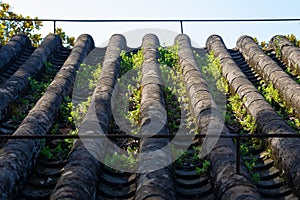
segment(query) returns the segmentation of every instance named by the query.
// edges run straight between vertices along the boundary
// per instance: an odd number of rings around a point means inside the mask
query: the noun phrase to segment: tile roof
[[[136,169],[139,173],[115,171],[104,165],[96,159],[105,160],[105,155],[113,156],[114,151],[109,153],[108,142],[100,139],[84,140],[75,140],[71,150],[66,145],[52,158],[42,156],[41,152],[45,143],[55,148],[60,143],[56,140],[13,139],[0,141],[0,199],[50,199],[62,199],[66,198],[79,199],[144,199],[148,198],[169,199],[271,199],[275,196],[284,199],[297,199],[300,195],[300,145],[299,138],[268,138],[254,148],[240,160],[240,172],[236,174],[236,144],[234,140],[220,137],[217,141],[206,139],[193,139],[185,160],[172,163],[171,148],[157,154],[154,160],[150,157],[141,157]],[[67,99],[71,97],[75,105],[91,96],[92,103],[79,128],[83,131],[95,126],[104,134],[123,133],[115,123],[113,97],[121,98],[122,91],[115,92],[117,84],[121,82],[123,66],[121,52],[126,51],[128,55],[136,54],[139,49],[131,49],[126,46],[126,38],[118,34],[111,36],[108,46],[103,48],[95,47],[93,38],[85,33],[77,38],[74,48],[70,49],[64,48],[58,35],[49,34],[38,48],[33,47],[27,36],[21,34],[15,36],[5,45],[0,48],[0,134],[20,136],[25,135],[48,135],[57,123],[56,133],[66,134],[73,129],[64,117],[59,114]],[[193,116],[192,123],[183,125],[188,133],[212,134],[217,133],[228,135],[240,131],[226,120],[224,125],[222,113],[218,109],[218,103],[221,99],[215,99],[210,84],[199,69],[200,65],[195,52],[204,60],[207,53],[213,51],[214,57],[219,59],[222,76],[228,83],[230,91],[225,98],[238,94],[241,104],[256,122],[255,134],[298,134],[299,130],[288,123],[288,117],[278,113],[279,104],[267,102],[263,92],[258,89],[262,86],[261,80],[272,84],[284,102],[285,109],[293,110],[289,117],[296,119],[299,115],[300,86],[298,81],[300,58],[300,49],[296,47],[283,36],[277,35],[271,39],[267,50],[263,49],[249,36],[241,36],[237,41],[236,48],[228,49],[219,35],[212,35],[207,39],[206,48],[193,48],[188,36],[182,34],[177,36],[174,42],[178,45],[178,80],[183,82],[184,91],[188,101],[184,101],[188,114],[181,113],[182,117]],[[149,134],[158,128],[158,134],[172,134],[171,129],[164,122],[167,117],[167,112],[173,109],[165,96],[164,80],[160,72],[159,39],[156,35],[148,34],[143,39],[141,47],[143,60],[140,72],[141,80],[139,107],[140,135]],[[101,64],[101,72],[94,91],[79,89],[74,86],[82,69]],[[170,142],[168,138],[143,138],[138,142],[127,142],[131,139],[115,140],[115,145],[136,144],[140,153],[151,152],[168,146]],[[198,145],[207,155],[193,163],[192,158]],[[205,159],[209,160],[210,166],[207,173],[200,175],[196,170],[202,167]],[[185,145],[186,140],[174,140],[172,144],[177,147]],[[261,179],[254,182],[253,178],[257,173]],[[83,83],[88,84],[88,78],[83,77]],[[255,165],[247,169],[254,159]],[[242,144],[250,144],[242,138]],[[272,157],[267,156],[272,151]],[[254,142],[250,140],[252,147]]]

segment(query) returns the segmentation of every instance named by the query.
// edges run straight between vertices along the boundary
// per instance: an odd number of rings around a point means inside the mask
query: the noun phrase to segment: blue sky
[[[54,19],[237,19],[260,18],[300,18],[299,6],[300,6],[299,0],[282,1],[272,0],[253,0],[249,1],[235,0],[229,0],[225,1],[217,0],[212,1],[192,0],[175,0],[171,1],[155,0],[150,1],[142,0],[87,0],[83,1],[57,0],[28,0],[24,1],[18,0],[1,0],[12,5],[14,12],[34,17]],[[213,34],[219,34],[223,39],[227,47],[235,47],[235,43],[239,36],[246,34],[257,38],[261,41],[267,41],[273,36],[277,34],[286,34],[293,33],[300,39],[300,21],[295,22],[253,22],[247,23],[243,22],[225,23],[184,23],[184,32],[190,36],[193,41],[201,47],[205,46],[206,39]],[[97,46],[103,46],[112,34],[117,33],[124,33],[128,37],[127,42],[129,46],[137,46],[141,44],[141,38],[144,33],[152,32],[159,35],[161,43],[171,44],[174,39],[174,36],[181,31],[179,23],[84,23],[65,23],[61,22],[56,25],[63,28],[68,34],[76,37],[83,33],[89,33],[94,39]],[[45,22],[43,32],[45,34],[53,30],[51,22]],[[132,30],[148,28],[138,33]],[[155,29],[161,29],[173,31],[174,32],[158,31]]]

